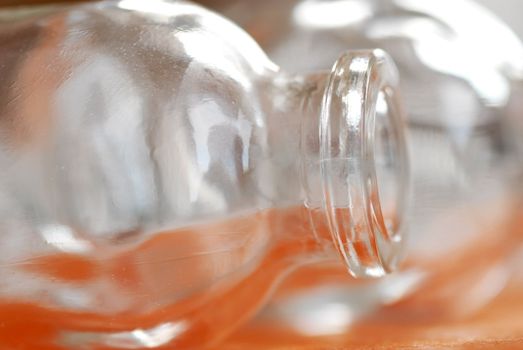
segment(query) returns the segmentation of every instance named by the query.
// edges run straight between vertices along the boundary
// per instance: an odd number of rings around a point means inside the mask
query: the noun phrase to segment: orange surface
[[[225,343],[213,350],[263,349],[296,350],[328,349],[337,350],[362,349],[487,349],[523,349],[523,282],[514,283],[489,305],[474,315],[466,318],[452,321],[437,321],[425,320],[425,322],[411,323],[402,318],[400,311],[395,316],[378,314],[367,320],[354,326],[344,335],[316,337],[307,337],[296,333],[276,323],[259,323],[249,325],[239,330]]]
[[[116,313],[100,313],[74,310],[19,300],[0,300],[0,350],[30,349],[65,350],[56,344],[62,331],[109,333],[151,328],[166,322],[184,322],[186,329],[162,349],[200,346],[225,336],[249,319],[264,303],[278,278],[299,260],[321,250],[321,246],[308,231],[304,220],[308,220],[304,208],[277,210],[156,234],[140,244],[119,246],[117,250],[94,256],[82,256],[64,253],[39,256],[10,266],[54,281],[67,282],[76,287],[97,279],[109,280],[123,290],[125,294],[136,296],[135,306]],[[496,240],[479,238],[476,244],[444,263],[436,262],[438,268],[431,279],[402,301],[384,309],[374,317],[356,325],[347,334],[333,338],[307,338],[291,332],[278,323],[252,325],[235,334],[222,348],[276,348],[280,349],[365,347],[370,348],[391,348],[463,346],[470,343],[491,345],[501,341],[513,346],[523,337],[523,302],[519,300],[523,288],[513,288],[488,309],[473,319],[440,317],[468,300],[481,274],[502,256],[510,254],[521,239],[522,217],[516,215],[514,219],[485,231],[485,238],[496,236]],[[249,249],[259,247],[256,243],[268,232],[279,233],[269,238],[273,246],[244,279],[242,274],[218,280],[204,288],[187,291],[183,285],[195,285],[213,277],[218,261],[250,261]],[[309,266],[301,269],[291,277],[278,294],[283,297],[317,282],[363,283],[349,279],[346,272],[338,267]],[[236,243],[239,237],[244,242],[231,251],[217,249],[209,255],[202,254],[223,241]],[[90,348],[98,350],[114,349],[101,343]],[[317,234],[329,237],[325,227]],[[169,280],[173,270],[180,279]],[[172,298],[180,292],[187,293],[184,297]],[[435,263],[427,262],[426,269]]]
[[[109,315],[53,309],[31,304],[11,301],[0,304],[0,350],[25,349],[64,350],[53,343],[61,329],[91,332],[119,332],[137,328],[148,328],[165,321],[184,320],[189,322],[190,328],[183,336],[162,349],[176,348],[182,346],[195,346],[231,331],[254,313],[263,302],[274,280],[289,263],[287,258],[305,252],[317,249],[312,241],[303,240],[300,244],[291,244],[287,240],[276,246],[272,252],[247,279],[233,285],[217,286],[212,293],[196,293],[189,298],[145,312],[126,312]],[[346,334],[334,337],[306,337],[292,332],[283,325],[276,322],[251,324],[237,332],[224,344],[214,349],[372,349],[421,349],[432,348],[483,349],[523,349],[523,284],[513,286],[505,292],[492,304],[474,317],[451,321],[438,318],[409,318],[404,311],[424,307],[416,297],[408,299],[356,325]],[[143,273],[134,262],[153,258],[169,265],[174,260],[168,259],[169,247],[180,243],[173,232],[158,235],[133,249],[119,254],[111,261],[100,262],[67,254],[39,257],[30,264],[23,265],[24,269],[52,278],[81,283],[105,274],[110,275],[132,291],[143,283]],[[337,268],[310,267],[290,280],[290,285],[302,283],[299,276],[312,271],[325,278],[338,280],[344,278]],[[297,224],[301,220],[290,210],[284,218],[285,222]],[[245,226],[241,222],[233,221],[222,225]],[[98,346],[95,350],[110,349],[110,347]]]
[[[320,250],[320,246],[306,230],[304,212],[300,209],[272,211],[255,216],[250,216],[152,235],[150,239],[134,246],[125,246],[109,256],[84,256],[62,253],[40,256],[11,266],[54,280],[65,281],[77,286],[99,278],[109,278],[128,293],[147,296],[137,300],[137,307],[123,312],[108,314],[67,310],[18,300],[0,300],[0,350],[66,350],[55,343],[62,330],[81,332],[119,332],[153,327],[164,322],[186,321],[187,329],[162,350],[187,346],[199,349],[201,344],[224,337],[246,321],[262,306],[272,289],[273,284],[296,259]],[[437,265],[432,278],[412,295],[378,313],[372,317],[353,325],[347,333],[333,337],[305,337],[274,321],[252,323],[233,334],[226,342],[213,350],[228,349],[446,349],[523,349],[523,283],[515,283],[486,308],[474,316],[446,318],[439,317],[467,302],[483,272],[502,257],[511,254],[522,238],[523,216],[515,214],[512,219],[478,233],[477,242],[456,256],[446,258],[445,263],[427,261],[424,267],[430,269]],[[188,247],[197,258],[212,243],[215,236],[232,235],[248,236],[255,242],[261,232],[276,232],[283,227],[286,234],[273,242],[273,247],[246,279],[233,279],[193,293],[176,301],[145,309],[140,308],[140,302],[149,303],[176,291],[169,284],[169,273],[181,268],[186,283],[194,283],[207,275],[200,265],[206,261],[190,260],[180,267],[180,257]],[[345,270],[330,266],[313,266],[300,269],[290,278],[278,294],[282,299],[295,291],[320,282],[362,283],[348,279]],[[242,257],[246,248],[242,246],[230,258]],[[98,345],[89,348],[96,350],[115,349],[108,346]],[[275,226],[259,230],[259,222]],[[318,234],[328,236],[327,231]]]

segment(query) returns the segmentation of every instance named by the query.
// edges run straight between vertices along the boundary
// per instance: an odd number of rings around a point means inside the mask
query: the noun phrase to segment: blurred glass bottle
[[[325,268],[323,281],[310,278],[312,269],[302,271],[281,293],[287,295],[291,290],[320,284],[316,293],[307,292],[299,303],[295,296],[282,310],[290,315],[296,326],[314,332],[340,320],[342,328],[360,313],[366,313],[381,304],[404,301],[403,316],[410,310],[425,317],[470,311],[485,303],[501,289],[508,274],[503,262],[517,249],[522,233],[510,221],[518,208],[518,178],[521,166],[517,145],[523,134],[517,126],[521,121],[523,95],[520,82],[523,77],[523,45],[511,31],[486,10],[469,1],[393,0],[271,0],[265,1],[237,1],[232,4],[220,4],[220,10],[248,31],[278,64],[294,73],[328,68],[328,62],[346,49],[379,47],[388,51],[398,65],[401,77],[400,86],[405,101],[409,132],[413,187],[408,223],[410,237],[409,262],[405,270],[383,281],[348,290],[340,285],[342,278],[332,270]],[[333,315],[322,317],[329,303],[338,306]],[[335,317],[345,308],[351,317]],[[302,321],[316,318],[313,322],[301,327]]]
[[[336,61],[332,72],[292,76],[281,73],[249,36],[225,19],[188,2],[153,0],[121,0],[69,6],[3,10],[0,28],[0,169],[0,348],[47,349],[129,349],[202,346],[222,337],[251,315],[265,299],[273,284],[289,269],[310,260],[340,259],[354,276],[381,276],[395,267],[402,247],[402,219],[408,176],[401,112],[395,90],[398,80],[396,68],[386,53],[378,50],[345,53]]]

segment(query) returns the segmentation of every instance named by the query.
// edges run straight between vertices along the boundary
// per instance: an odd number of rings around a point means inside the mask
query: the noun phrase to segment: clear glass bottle
[[[2,79],[0,114],[0,348],[89,349],[199,348],[224,336],[256,311],[282,276],[292,268],[309,261],[338,259],[355,276],[381,276],[395,268],[403,246],[403,216],[408,182],[406,152],[401,111],[397,95],[398,74],[392,61],[381,49],[343,53],[331,71],[300,76],[281,73],[247,34],[223,18],[189,2],[154,0],[121,0],[66,6],[2,11],[0,29],[0,68]]]
[[[281,295],[292,295],[279,311],[291,320],[291,324],[306,332],[327,332],[324,311],[327,305],[338,305],[332,317],[343,312],[352,315],[332,322],[334,331],[345,330],[360,315],[367,315],[381,305],[400,302],[402,319],[409,313],[429,317],[456,315],[475,310],[496,295],[507,279],[508,270],[505,263],[520,245],[522,235],[520,227],[511,223],[514,214],[520,215],[520,185],[521,161],[516,144],[522,140],[523,46],[517,37],[492,14],[470,1],[390,0],[290,0],[248,1],[221,4],[221,10],[253,36],[276,63],[291,72],[307,72],[328,67],[328,62],[345,50],[378,47],[387,51],[397,64],[401,77],[400,85],[405,102],[410,140],[409,148],[412,170],[413,192],[407,225],[411,231],[407,268],[385,280],[356,288],[340,279],[340,275],[328,267],[313,267],[304,270],[283,288]],[[310,281],[311,271],[323,270],[325,278]],[[301,291],[302,297],[296,298],[291,289]],[[313,319],[317,322],[301,322]]]

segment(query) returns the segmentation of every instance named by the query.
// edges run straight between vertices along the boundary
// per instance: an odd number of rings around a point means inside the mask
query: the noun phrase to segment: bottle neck
[[[356,276],[380,276],[395,268],[403,243],[403,215],[408,184],[406,150],[403,132],[404,127],[396,89],[398,82],[396,70],[390,58],[382,50],[349,52],[340,57],[330,73],[310,74],[306,76],[278,77],[273,81],[266,97],[272,109],[266,121],[269,149],[278,202],[287,205],[301,204],[308,209],[311,224],[310,231],[318,240],[327,241],[336,249],[351,273]]]
[[[302,147],[305,140],[313,138],[317,144],[320,109],[327,81],[329,76],[329,72],[319,72],[314,74],[289,76],[280,74],[271,80],[268,92],[264,97],[268,99],[266,105],[270,106],[270,110],[266,112],[266,123],[265,127],[267,131],[268,156],[271,166],[272,183],[275,187],[269,196],[280,206],[286,206],[306,205],[308,194],[304,187],[304,161]],[[314,152],[318,155],[319,145],[316,144]]]

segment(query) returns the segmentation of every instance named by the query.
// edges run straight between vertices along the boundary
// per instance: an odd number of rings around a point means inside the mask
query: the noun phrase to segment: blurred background
[[[520,16],[522,4],[520,0],[475,0],[479,3],[490,9],[502,19],[521,37],[523,37],[523,23],[521,20]],[[73,3],[73,0],[0,0],[0,6],[9,6],[30,5],[50,3]],[[215,7],[223,7],[239,0],[200,0],[202,1],[195,1],[203,4],[203,5]]]
[[[522,7],[521,1],[515,0],[477,0],[477,2],[483,5],[499,16],[503,20],[523,39],[523,22],[518,18]]]

